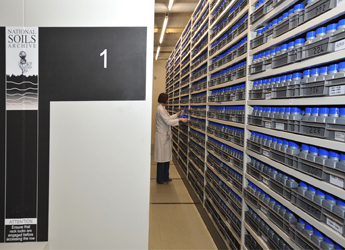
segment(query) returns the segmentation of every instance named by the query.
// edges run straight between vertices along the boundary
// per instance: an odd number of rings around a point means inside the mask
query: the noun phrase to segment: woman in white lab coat
[[[160,93],[158,100],[159,104],[157,108],[156,115],[156,130],[155,134],[154,155],[154,159],[157,163],[157,184],[167,184],[172,179],[169,179],[169,164],[172,159],[172,147],[171,140],[172,136],[171,131],[171,126],[175,126],[179,125],[179,121],[187,122],[187,119],[182,118],[178,118],[182,111],[174,115],[170,116],[168,112],[165,107],[168,103],[168,94],[164,93]]]

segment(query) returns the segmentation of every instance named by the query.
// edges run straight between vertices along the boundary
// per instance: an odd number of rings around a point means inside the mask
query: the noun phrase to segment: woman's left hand
[[[178,112],[178,116],[179,115],[184,111],[182,110]]]

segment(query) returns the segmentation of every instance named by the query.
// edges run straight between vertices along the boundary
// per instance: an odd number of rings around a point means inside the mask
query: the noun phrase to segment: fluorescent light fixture
[[[168,7],[168,11],[171,11],[174,0],[170,0],[169,3]]]
[[[161,44],[163,40],[167,25],[168,19],[168,15],[166,15],[164,21],[162,30],[159,42],[159,44]]]
[[[155,60],[157,60],[160,52],[160,46],[158,46],[156,54],[156,56]]]

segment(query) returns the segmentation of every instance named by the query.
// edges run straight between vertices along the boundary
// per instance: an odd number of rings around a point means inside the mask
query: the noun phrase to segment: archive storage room
[[[345,0],[48,0],[0,0],[0,74],[4,86],[0,91],[0,249],[54,249],[219,249],[244,250],[345,250]]]

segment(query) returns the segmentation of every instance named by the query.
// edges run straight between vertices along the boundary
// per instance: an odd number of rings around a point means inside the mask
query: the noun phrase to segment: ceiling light
[[[171,11],[174,0],[170,0],[169,2],[168,9],[170,11]]]
[[[156,57],[155,60],[157,60],[159,55],[160,50],[160,46],[159,45],[156,53]]]
[[[167,25],[168,19],[168,15],[166,15],[164,21],[162,30],[159,42],[159,44],[161,44],[163,40]]]

